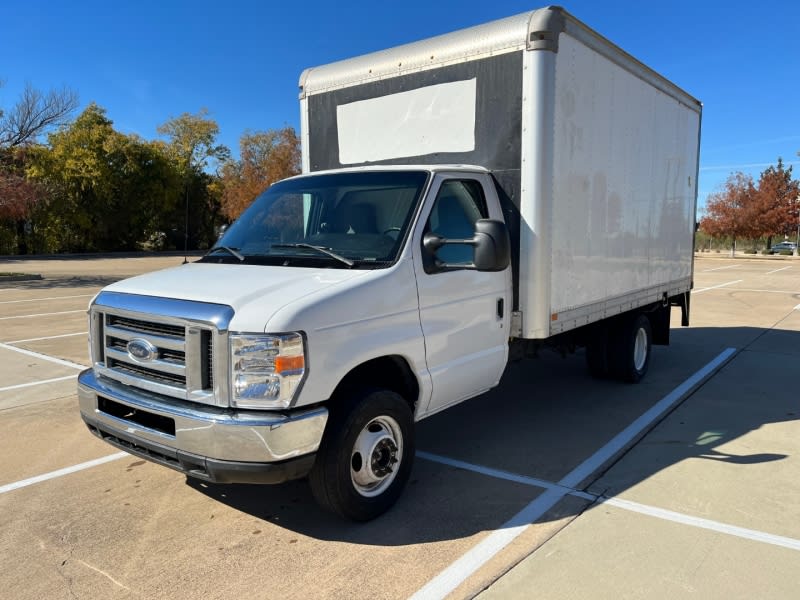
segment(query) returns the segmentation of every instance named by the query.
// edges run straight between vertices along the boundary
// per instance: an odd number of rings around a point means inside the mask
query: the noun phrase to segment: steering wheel
[[[389,227],[383,231],[383,235],[387,235],[392,232],[399,232],[401,231],[401,227]]]

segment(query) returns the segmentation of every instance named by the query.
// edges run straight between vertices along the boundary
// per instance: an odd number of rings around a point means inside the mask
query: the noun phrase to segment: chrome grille
[[[227,346],[227,331],[220,331],[216,325],[227,322],[217,316],[231,318],[232,310],[227,307],[161,299],[152,299],[120,294],[103,293],[92,307],[92,342],[94,367],[97,373],[125,384],[179,399],[218,405],[227,405],[227,397],[214,387],[218,383],[226,385],[226,354],[222,353],[219,361],[215,361],[215,347],[224,350]],[[205,311],[202,316],[211,313],[206,322],[171,314],[165,315],[155,312],[166,304],[171,310],[177,304],[178,312]],[[137,358],[129,350],[129,344],[134,341],[150,350],[149,355]],[[139,310],[135,311],[121,305],[130,299]],[[107,297],[114,300],[114,306],[103,305]],[[141,309],[152,309],[154,314],[141,314]],[[215,377],[214,369],[221,369],[219,377]]]
[[[167,385],[176,385],[185,389],[185,377],[170,374],[128,363],[111,359],[110,369],[131,375],[141,377],[153,381],[163,383]]]
[[[153,333],[159,335],[163,335],[179,337],[183,337],[185,333],[183,326],[152,322],[122,317],[117,315],[109,314],[107,320],[109,326],[115,326],[132,331]]]

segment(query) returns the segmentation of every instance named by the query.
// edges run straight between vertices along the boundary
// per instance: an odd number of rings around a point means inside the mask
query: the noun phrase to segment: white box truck
[[[472,28],[305,71],[300,78],[303,175],[274,184],[254,201],[207,255],[195,263],[122,281],[105,288],[89,305],[92,368],[81,374],[78,386],[81,415],[95,435],[132,453],[208,481],[275,483],[308,475],[317,502],[347,519],[368,520],[387,510],[402,492],[414,459],[414,423],[498,385],[507,363],[546,344],[566,351],[584,347],[591,374],[636,382],[647,372],[652,344],[668,344],[671,307],[680,306],[683,325],[688,325],[692,273],[701,103],[559,8],[549,7]]]

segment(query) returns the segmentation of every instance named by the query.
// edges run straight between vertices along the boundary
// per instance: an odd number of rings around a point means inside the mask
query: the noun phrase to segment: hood
[[[107,287],[106,291],[220,304],[230,306],[237,314],[254,301],[259,303],[258,310],[265,322],[276,311],[287,304],[319,291],[369,274],[369,270],[322,269],[274,266],[190,263],[181,266],[138,276],[115,283]]]

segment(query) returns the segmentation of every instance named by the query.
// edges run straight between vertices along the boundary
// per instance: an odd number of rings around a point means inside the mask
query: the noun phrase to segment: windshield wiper
[[[303,248],[315,250],[330,257],[335,259],[351,268],[355,265],[354,261],[346,258],[332,251],[331,249],[321,246],[314,245],[306,243],[280,243],[278,244],[272,244],[271,247],[278,248]]]
[[[229,246],[219,245],[221,246],[216,246],[210,249],[203,257],[207,256],[213,252],[217,250],[222,250],[226,251],[241,261],[245,261],[245,256],[240,253],[237,248],[227,247]]]

